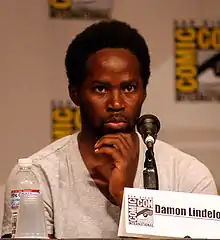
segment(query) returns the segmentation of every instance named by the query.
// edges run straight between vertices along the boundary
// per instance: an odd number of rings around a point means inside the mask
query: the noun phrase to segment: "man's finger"
[[[114,161],[114,163],[117,167],[125,164],[125,162],[126,162],[124,158],[117,149],[109,147],[103,147],[95,149],[95,152],[98,154],[106,154],[112,157]]]
[[[122,139],[116,138],[103,138],[95,145],[95,149],[100,149],[106,147],[106,148],[115,149],[119,151],[122,155],[126,155],[126,153],[128,150],[125,144]]]

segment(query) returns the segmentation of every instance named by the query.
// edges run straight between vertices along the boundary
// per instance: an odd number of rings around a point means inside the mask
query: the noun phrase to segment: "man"
[[[125,23],[113,20],[95,23],[76,36],[68,48],[66,58],[66,69],[69,82],[69,94],[74,104],[80,107],[82,124],[81,132],[63,138],[51,144],[32,156],[34,163],[34,170],[41,184],[41,190],[44,200],[48,232],[52,236],[59,238],[116,238],[124,187],[136,187],[143,188],[143,181],[142,176],[144,157],[146,148],[139,135],[135,130],[135,123],[140,114],[141,107],[146,97],[146,88],[150,74],[150,59],[148,49],[144,40],[137,31]],[[212,176],[206,167],[196,159],[180,151],[165,143],[158,140],[155,145],[155,155],[159,178],[160,190],[192,192],[193,193],[216,194],[216,188]],[[11,233],[10,216],[10,192],[6,191],[5,214],[3,224],[3,234]]]

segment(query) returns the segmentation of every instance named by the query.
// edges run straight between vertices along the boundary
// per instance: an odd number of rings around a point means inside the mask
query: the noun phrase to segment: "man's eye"
[[[124,91],[130,93],[130,92],[134,92],[136,89],[136,85],[132,84],[127,86],[124,88]]]
[[[96,86],[95,88],[94,86],[94,91],[98,93],[103,93],[107,92],[107,91],[106,87],[102,86]]]

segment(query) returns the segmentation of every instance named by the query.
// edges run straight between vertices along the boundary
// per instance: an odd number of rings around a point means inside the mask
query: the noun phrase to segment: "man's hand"
[[[116,134],[108,134],[102,137],[95,145],[95,152],[98,154],[104,154],[110,156],[112,159],[113,165],[111,174],[109,178],[109,191],[112,196],[115,200],[118,205],[121,206],[123,197],[123,192],[125,187],[133,187],[133,184],[136,173],[138,163],[139,151],[139,143],[137,135],[135,133],[129,134],[121,133]]]

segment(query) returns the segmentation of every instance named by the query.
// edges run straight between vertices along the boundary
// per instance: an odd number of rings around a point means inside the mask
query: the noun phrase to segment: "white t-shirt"
[[[104,196],[95,185],[83,161],[78,146],[77,133],[63,138],[49,145],[33,155],[31,157],[34,162],[33,169],[39,179],[44,200],[46,220],[47,224],[48,234],[54,233],[56,238],[117,238],[117,233],[120,214],[120,209],[109,201]],[[213,178],[206,166],[196,159],[161,141],[157,140],[154,149],[159,179],[159,190],[188,192],[191,193],[216,194],[217,192]],[[2,230],[2,235],[6,234],[11,232],[10,187],[10,183],[16,170],[17,166],[15,166],[10,175],[6,189],[4,216]],[[140,141],[140,147],[139,162],[134,184],[134,187],[143,188],[143,170],[146,148],[139,135]]]

